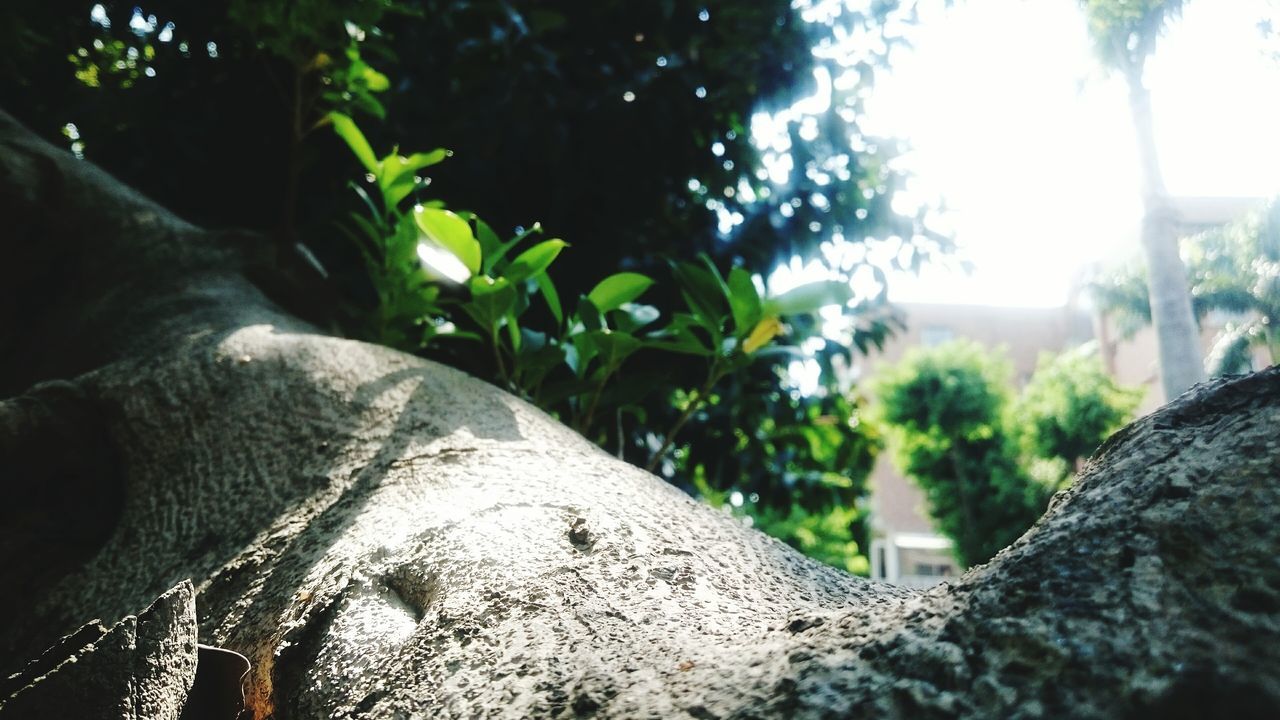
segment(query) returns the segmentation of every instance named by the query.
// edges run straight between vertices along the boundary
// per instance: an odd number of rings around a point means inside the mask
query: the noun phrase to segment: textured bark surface
[[[32,718],[117,718],[121,720],[179,720],[195,682],[198,655],[193,588],[185,581],[163,595],[139,615],[125,617],[108,630],[95,621],[71,634],[0,685],[0,720],[17,720]]]
[[[604,453],[522,401],[457,372],[395,351],[324,335],[278,309],[247,281],[242,243],[186,225],[0,117],[0,200],[23,271],[9,269],[18,288],[54,282],[53,300],[30,317],[3,317],[1,368],[14,397],[0,405],[5,486],[22,495],[2,547],[6,561],[0,646],[10,658],[30,658],[90,617],[122,618],[186,577],[195,582],[200,641],[242,652],[252,661],[249,706],[254,718],[651,717],[1274,717],[1280,705],[1280,379],[1276,371],[1205,385],[1113,437],[1035,528],[988,564],[925,594],[870,582],[822,566]],[[88,488],[120,488],[121,506],[76,501]],[[101,528],[67,539],[51,531],[70,516]],[[24,487],[52,484],[76,490],[31,498]],[[63,503],[52,514],[37,502]]]

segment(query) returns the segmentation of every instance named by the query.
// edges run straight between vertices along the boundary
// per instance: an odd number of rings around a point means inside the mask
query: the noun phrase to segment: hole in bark
[[[437,600],[439,589],[435,576],[427,576],[421,571],[406,567],[400,567],[381,578],[381,582],[413,615],[415,622],[420,622],[426,614],[426,610]]]
[[[361,713],[366,712],[372,709],[377,702],[387,695],[387,691],[380,690],[369,693],[355,706],[355,713]]]
[[[786,629],[793,634],[797,634],[811,628],[823,625],[825,621],[821,618],[797,618],[789,622]]]
[[[1162,499],[1175,500],[1187,498],[1192,495],[1192,490],[1191,486],[1184,484],[1176,484],[1171,482],[1163,487],[1159,493],[1159,495]]]
[[[1002,669],[1003,674],[1018,677],[1030,677],[1034,674],[1035,669],[1029,665],[1020,661],[1014,660],[1005,664]]]
[[[1280,602],[1275,595],[1256,588],[1241,588],[1233,596],[1231,602],[1232,607],[1247,613],[1274,614],[1280,612]]]
[[[0,478],[4,478],[5,502],[0,504],[0,563],[6,570],[6,581],[0,592],[0,622],[7,626],[15,618],[29,618],[33,599],[42,596],[43,590],[96,554],[116,528],[123,509],[124,484],[120,461],[108,436],[97,406],[70,383],[52,383],[41,386],[28,395],[5,402],[0,410],[0,436]],[[33,636],[32,654],[55,638]],[[39,633],[46,628],[33,627],[17,634],[24,636]]]
[[[1133,549],[1125,545],[1121,550],[1118,560],[1119,568],[1123,570],[1132,567],[1134,564],[1136,559],[1136,555]]]
[[[1263,720],[1275,717],[1274,700],[1258,687],[1223,677],[1209,669],[1199,668],[1181,672],[1167,691],[1149,706],[1135,708],[1127,715],[1132,720],[1159,718],[1166,720],[1190,720],[1204,718],[1231,718],[1235,720]]]
[[[238,720],[245,706],[244,681],[251,667],[246,657],[236,652],[204,645],[199,645],[195,680],[182,713],[181,720]]]

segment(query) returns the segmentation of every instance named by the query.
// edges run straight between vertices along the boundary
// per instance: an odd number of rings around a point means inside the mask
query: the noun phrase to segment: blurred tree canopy
[[[1106,372],[1096,354],[1077,350],[1056,355],[1042,354],[1035,371],[1012,408],[1011,424],[1022,438],[1024,454],[1032,457],[1059,461],[1071,470],[1096,450],[1109,435],[1129,421],[1142,397],[1141,389],[1121,388]]]
[[[537,223],[570,244],[555,262],[560,296],[579,298],[612,271],[638,271],[660,278],[644,299],[666,318],[682,312],[689,285],[666,262],[703,254],[714,268],[739,268],[763,287],[778,264],[798,257],[822,277],[845,282],[860,272],[880,285],[844,304],[839,321],[798,320],[780,328],[788,342],[759,363],[726,371],[687,413],[706,371],[697,364],[656,359],[641,348],[603,402],[612,409],[592,439],[640,465],[658,453],[656,470],[689,490],[750,498],[749,509],[799,547],[840,547],[828,560],[848,566],[861,535],[859,502],[877,441],[859,420],[849,384],[837,377],[855,352],[880,343],[893,327],[880,268],[867,260],[866,245],[885,244],[894,267],[914,269],[951,245],[927,227],[928,207],[895,209],[893,200],[905,177],[894,166],[898,143],[862,133],[859,123],[873,83],[916,20],[915,0],[878,0],[861,4],[780,0],[754,3],[672,0],[655,2],[306,0],[157,0],[144,4],[54,0],[34,5],[0,7],[0,39],[10,51],[0,62],[0,92],[20,118],[194,222],[214,227],[247,227],[276,237],[282,263],[296,262],[296,243],[325,268],[326,281],[307,285],[293,309],[350,334],[368,334],[364,319],[376,299],[358,253],[337,223],[360,205],[348,182],[360,173],[348,150],[325,127],[334,111],[356,116],[373,147],[447,147],[453,155],[413,191],[480,214],[505,238]],[[419,351],[484,376],[494,375],[491,359],[462,345],[433,344]],[[798,359],[820,366],[819,390],[802,394],[788,382],[788,368]],[[817,537],[839,511],[836,535]],[[801,522],[792,508],[818,519]]]
[[[1230,317],[1216,339],[1206,363],[1210,376],[1254,371],[1254,350],[1262,350],[1272,365],[1280,359],[1280,339],[1275,324],[1280,321],[1280,204],[1273,201],[1265,208],[1239,221],[1182,240],[1182,254],[1187,260],[1187,280],[1191,289],[1193,310],[1199,323],[1211,312],[1222,312]],[[1144,267],[1140,263],[1132,262],[1124,266],[1110,270],[1091,283],[1090,290],[1102,310],[1116,314],[1122,323],[1122,330],[1130,334],[1151,321]]]
[[[1027,386],[1015,397],[1011,366],[1001,353],[988,351],[974,342],[961,340],[909,353],[902,362],[877,377],[874,384],[880,414],[895,440],[897,466],[924,489],[929,511],[941,531],[952,539],[955,558],[965,566],[983,563],[1026,531],[1043,513],[1052,494],[1069,484],[1079,461],[1095,450],[1109,435],[1131,419],[1141,393],[1116,386],[1106,374],[1096,356],[1076,352],[1043,356]]]

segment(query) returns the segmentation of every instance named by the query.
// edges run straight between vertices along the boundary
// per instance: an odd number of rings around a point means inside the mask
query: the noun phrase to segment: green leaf
[[[470,226],[467,221],[450,211],[434,208],[422,207],[414,210],[414,218],[417,226],[432,240],[456,256],[474,276],[481,269],[481,253],[480,244],[474,237]]]
[[[514,308],[516,301],[516,291],[507,280],[501,278],[494,280],[485,276],[473,277],[469,284],[472,294],[472,299],[463,305],[463,310],[469,315],[484,329],[491,334],[495,333],[502,318]]]
[[[643,346],[641,341],[626,333],[603,330],[590,331],[589,336],[596,349],[596,353],[604,367],[606,374],[611,373],[618,368],[627,357]]]
[[[606,327],[604,319],[602,314],[596,305],[586,296],[580,296],[577,311],[577,316],[587,330],[597,330]]]
[[[518,365],[521,384],[526,390],[535,387],[541,383],[547,375],[565,360],[564,348],[557,344],[547,342],[546,334],[533,332],[521,327],[522,343],[518,352]]]
[[[519,353],[521,346],[522,336],[520,327],[515,313],[510,311],[505,314],[506,326],[511,343],[514,352]]]
[[[706,268],[708,273],[716,283],[723,297],[729,299],[731,294],[730,290],[723,277],[709,256],[705,253],[700,253],[699,258]]]
[[[334,112],[329,114],[329,118],[336,132],[347,144],[368,172],[375,173],[379,172],[379,164],[371,147],[363,134],[355,123],[349,116]]]
[[[496,266],[512,248],[534,233],[542,233],[542,228],[540,224],[535,222],[532,226],[504,243],[498,244],[492,251],[486,250],[483,263],[483,273],[492,274]]]
[[[614,321],[614,327],[623,332],[632,333],[660,319],[660,312],[655,306],[633,303],[627,303],[622,306],[610,316]]]
[[[556,321],[558,326],[562,326],[564,322],[563,311],[558,293],[552,280],[546,273],[535,276],[535,280],[549,309]]]
[[[570,344],[566,349],[566,362],[579,378],[585,377],[588,368],[598,350],[593,340],[593,334],[590,332],[576,334],[570,338]]]
[[[558,255],[568,244],[561,239],[550,239],[537,244],[518,255],[501,274],[515,284],[545,271]]]
[[[502,293],[508,290],[514,290],[508,280],[501,278],[496,279],[485,276],[478,276],[471,279],[468,286],[472,293],[473,297],[478,296],[483,296]]]
[[[819,281],[799,286],[776,297],[765,300],[763,310],[765,315],[787,315],[813,313],[824,307],[832,305],[843,305],[853,298],[854,294],[850,284],[844,281]]]
[[[602,313],[617,309],[625,303],[633,301],[652,285],[654,281],[650,278],[642,274],[630,272],[621,272],[608,277],[598,283],[587,296],[595,307]]]
[[[417,171],[439,163],[449,155],[448,151],[440,148],[427,153],[415,153],[407,157],[394,153],[383,158],[379,164],[378,182],[384,193],[388,196],[393,188],[401,194],[393,201],[389,197],[387,205],[392,206],[398,203],[414,186]]]
[[[704,319],[709,326],[720,327],[723,314],[725,294],[722,290],[723,285],[718,278],[707,270],[692,263],[676,261],[673,265],[673,271],[680,286],[681,292],[690,308]]]
[[[700,319],[687,313],[676,313],[668,326],[653,336],[650,341],[646,343],[648,347],[666,351],[708,357],[715,355],[715,350],[706,343],[692,328],[700,328],[706,330]]]
[[[492,266],[490,259],[493,255],[500,248],[502,243],[489,225],[473,213],[459,213],[465,217],[474,221],[476,226],[476,235],[481,245],[483,262],[482,269],[486,273],[490,271]]]
[[[711,350],[707,349],[703,343],[690,333],[680,333],[671,335],[660,339],[650,340],[645,343],[647,347],[658,350],[701,357],[709,357],[714,354]]]
[[[358,62],[358,64],[354,66],[359,73],[358,77],[371,92],[383,92],[390,88],[390,83],[387,76],[362,62]]]
[[[351,103],[356,107],[379,119],[385,119],[385,106],[366,90],[358,88],[351,88]]]
[[[400,172],[410,171],[415,172],[440,163],[450,155],[450,151],[442,148],[438,148],[429,152],[423,153],[414,153],[406,157],[402,156],[396,156]]]
[[[401,202],[412,192],[416,184],[415,178],[412,174],[408,174],[401,177],[388,185],[382,186],[382,192],[386,206],[390,210],[398,207]]]
[[[401,269],[411,267],[416,268],[420,266],[420,260],[417,252],[419,240],[419,230],[405,217],[396,227],[394,232],[385,237],[385,256],[388,267]]]
[[[751,333],[762,316],[762,306],[760,298],[750,273],[741,267],[735,267],[730,270],[727,284],[730,291],[729,296],[730,306],[734,321],[734,331],[739,338]]]
[[[371,217],[380,222],[382,214],[369,196],[366,190],[358,184],[351,181],[348,185],[358,196],[369,211]]]

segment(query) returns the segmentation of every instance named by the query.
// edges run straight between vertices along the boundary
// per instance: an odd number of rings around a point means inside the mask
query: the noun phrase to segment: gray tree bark
[[[115,623],[189,577],[199,640],[249,657],[248,718],[618,717],[1274,717],[1280,706],[1280,377],[1275,371],[1202,386],[1111,438],[1034,528],[989,563],[926,593],[873,583],[821,565],[606,454],[528,404],[454,370],[381,347],[330,337],[283,311],[250,282],[253,244],[190,226],[0,116],[0,213],[5,225],[0,377],[12,398],[0,404],[0,458],[4,487],[0,646],[15,668],[93,617]]]

